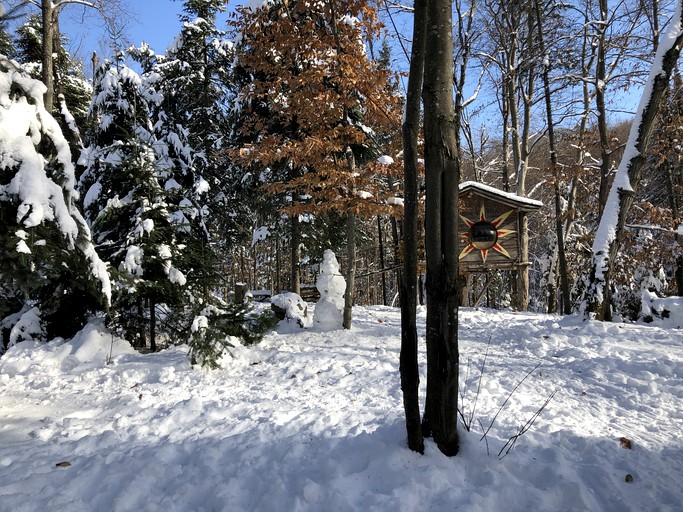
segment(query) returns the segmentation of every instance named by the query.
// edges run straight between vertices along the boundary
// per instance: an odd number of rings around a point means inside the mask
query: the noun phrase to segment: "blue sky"
[[[125,30],[128,38],[132,44],[138,45],[144,41],[150,45],[156,53],[164,53],[180,30],[180,22],[178,16],[182,11],[183,2],[171,0],[127,0],[126,3],[133,17],[126,24]],[[74,5],[66,7],[60,18],[60,28],[69,38],[71,42],[71,51],[77,52],[87,66],[94,50],[103,57],[110,56],[109,43],[103,21],[99,16],[89,9]],[[218,28],[224,28],[224,21],[220,20]]]

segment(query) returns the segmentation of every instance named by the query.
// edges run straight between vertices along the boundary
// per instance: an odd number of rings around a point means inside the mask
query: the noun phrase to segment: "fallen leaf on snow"
[[[63,461],[56,464],[54,465],[57,467],[67,467],[71,466],[71,463],[67,461]]]
[[[632,449],[632,441],[625,437],[622,437],[618,440],[620,441],[620,445],[622,448],[631,449]]]

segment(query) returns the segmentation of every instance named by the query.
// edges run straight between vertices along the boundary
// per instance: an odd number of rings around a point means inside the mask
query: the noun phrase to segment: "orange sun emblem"
[[[514,210],[504,213],[492,221],[486,220],[486,213],[483,203],[480,208],[479,221],[473,221],[460,214],[460,218],[469,226],[469,231],[460,234],[463,238],[467,238],[467,244],[461,252],[459,256],[460,261],[474,250],[479,250],[484,264],[486,263],[489,250],[494,250],[508,258],[511,258],[510,253],[498,242],[503,238],[515,232],[515,230],[505,229],[500,227]]]

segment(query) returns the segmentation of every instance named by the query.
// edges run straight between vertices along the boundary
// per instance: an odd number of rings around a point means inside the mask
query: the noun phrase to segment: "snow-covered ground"
[[[136,354],[122,341],[114,340],[111,365],[107,362],[113,338],[92,324],[71,342],[21,343],[0,359],[0,511],[179,511],[483,511],[681,511],[683,503],[683,330],[644,325],[584,322],[579,318],[466,309],[461,312],[461,351],[463,380],[470,359],[468,383],[463,402],[466,416],[474,405],[479,371],[489,339],[490,347],[474,417],[474,432],[462,430],[462,453],[446,459],[429,440],[424,457],[406,448],[398,367],[400,335],[398,310],[384,307],[357,308],[352,331],[315,332],[284,323],[255,348],[238,347],[219,372],[190,368],[185,346],[149,355]],[[557,393],[533,426],[501,460],[497,453],[556,389]],[[533,369],[499,414],[485,441],[479,424],[487,427],[512,389]],[[423,310],[418,319],[424,328]]]

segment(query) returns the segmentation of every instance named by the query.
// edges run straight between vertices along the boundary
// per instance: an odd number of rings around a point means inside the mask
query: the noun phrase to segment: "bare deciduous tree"
[[[678,0],[676,13],[664,38],[660,41],[639,109],[632,126],[625,152],[610,190],[600,222],[593,247],[591,269],[584,298],[584,310],[586,315],[594,314],[597,319],[606,320],[611,319],[610,302],[610,279],[613,266],[623,238],[628,214],[638,188],[645,167],[648,144],[661,103],[665,97],[668,86],[683,46],[683,1]]]
[[[19,6],[32,5],[41,10],[42,20],[42,80],[47,88],[44,98],[45,109],[49,112],[53,111],[54,104],[54,87],[53,56],[55,45],[55,39],[59,37],[58,19],[61,11],[68,5],[76,5],[95,10],[103,17],[108,24],[113,23],[116,17],[120,17],[122,12],[120,0],[24,0]]]

